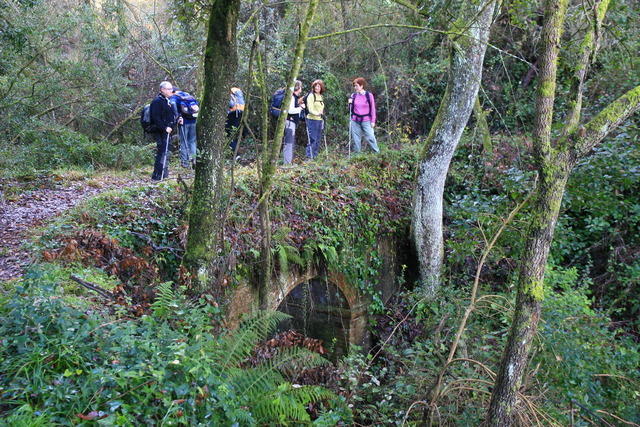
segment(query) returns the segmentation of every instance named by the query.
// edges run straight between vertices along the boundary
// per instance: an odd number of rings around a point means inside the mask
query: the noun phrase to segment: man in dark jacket
[[[167,81],[163,81],[160,85],[160,92],[150,105],[150,119],[155,129],[153,133],[157,146],[154,169],[152,176],[152,180],[159,181],[168,177],[168,153],[170,134],[175,126],[176,116],[169,100],[173,93],[173,87],[171,83]]]

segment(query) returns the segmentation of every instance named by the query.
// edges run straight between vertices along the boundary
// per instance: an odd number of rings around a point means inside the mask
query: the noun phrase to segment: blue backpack
[[[281,109],[286,92],[284,88],[279,89],[272,95],[270,107],[270,112],[273,117],[279,117],[281,113]]]
[[[197,118],[199,111],[199,104],[195,97],[188,93],[183,91],[176,91],[173,96],[176,101],[176,105],[179,113],[183,117],[187,119],[193,119]]]

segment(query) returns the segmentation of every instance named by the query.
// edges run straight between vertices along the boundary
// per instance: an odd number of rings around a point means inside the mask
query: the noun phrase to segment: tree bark
[[[275,132],[274,140],[264,147],[262,159],[260,179],[260,195],[259,208],[261,235],[261,256],[258,293],[261,307],[263,305],[265,292],[270,282],[272,271],[271,242],[271,225],[269,216],[270,202],[270,192],[284,133],[285,122],[290,104],[296,78],[301,68],[310,28],[319,0],[310,0],[307,9],[305,19],[301,25],[293,61],[287,80],[287,88],[281,109],[282,112],[278,119]]]
[[[559,164],[552,164],[551,131],[555,98],[557,63],[564,20],[568,4],[567,0],[548,0],[545,9],[545,21],[542,34],[543,48],[540,63],[539,83],[536,101],[536,114],[534,128],[534,147],[538,169],[541,178],[532,209],[533,215],[520,265],[516,303],[516,308],[512,325],[492,395],[487,420],[489,425],[501,426],[513,423],[517,396],[526,364],[532,338],[536,331],[541,309],[544,271],[568,172],[566,168],[560,171]],[[556,174],[547,172],[556,168]]]
[[[543,288],[544,272],[567,180],[574,165],[608,134],[640,108],[640,86],[633,88],[604,109],[582,128],[578,127],[581,104],[581,94],[573,94],[575,101],[563,135],[552,144],[551,137],[551,128],[555,98],[556,73],[561,34],[568,0],[548,0],[545,7],[545,22],[543,32],[543,50],[536,107],[536,117],[534,133],[534,146],[540,183],[537,192],[533,208],[533,215],[527,234],[525,249],[521,258],[517,290],[516,307],[511,328],[492,394],[486,424],[493,426],[509,426],[514,424],[517,405],[517,395],[527,363],[532,339],[535,334],[540,317],[542,303],[544,295]],[[591,56],[597,47],[597,40],[594,36],[588,41],[589,45],[583,50],[581,68]],[[575,85],[576,90],[582,90],[585,73],[579,72],[576,77],[580,84]],[[601,24],[608,1],[604,1],[605,7],[596,6]]]
[[[190,209],[189,228],[183,266],[187,274],[185,278],[190,292],[195,295],[208,291],[218,297],[222,295],[222,289],[217,285],[213,288],[218,267],[217,263],[221,258],[221,229],[220,218],[222,211],[224,180],[224,152],[227,147],[227,140],[224,132],[228,95],[237,68],[236,31],[240,0],[213,0],[210,9],[207,41],[204,60],[204,88],[201,111],[198,121],[197,134],[199,150]]]
[[[444,185],[450,162],[473,108],[481,80],[483,61],[496,1],[492,0],[485,0],[477,2],[462,2],[458,19],[451,25],[450,32],[451,51],[447,87],[425,145],[419,164],[418,178],[414,196],[412,227],[415,246],[418,257],[421,277],[427,295],[433,295],[439,286],[443,259],[443,237],[442,222]]]
[[[544,271],[560,208],[563,193],[570,169],[564,159],[559,159],[552,172],[541,179],[532,207],[533,216],[524,252],[521,261],[514,318],[492,395],[489,411],[488,424],[494,426],[506,426],[511,425],[515,411],[517,394],[521,384],[522,376],[526,366],[532,339],[536,332],[541,310],[541,302],[543,298],[543,285]]]
[[[569,103],[570,108],[564,129],[562,134],[566,135],[574,131],[579,123],[581,114],[585,79],[591,63],[597,52],[598,45],[602,24],[608,8],[610,0],[595,0],[590,6],[592,10],[593,16],[590,20],[590,26],[581,45],[580,54],[580,60],[575,70],[571,85],[571,89],[570,93],[573,97]]]
[[[567,180],[573,167],[585,154],[606,136],[640,109],[640,85],[630,90],[608,106],[583,127],[583,132],[576,131],[569,136],[568,150],[559,152],[553,156],[552,160],[539,168],[540,182],[532,212],[534,213],[527,235],[527,242],[520,263],[520,270],[514,318],[493,391],[486,424],[494,426],[508,426],[513,424],[518,392],[526,366],[532,339],[535,334],[540,317],[543,289],[544,272]]]

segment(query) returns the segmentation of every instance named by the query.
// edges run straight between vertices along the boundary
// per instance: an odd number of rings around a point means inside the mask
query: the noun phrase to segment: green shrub
[[[622,127],[620,133],[597,148],[595,155],[580,163],[568,183],[564,205],[565,209],[559,220],[552,252],[554,258],[559,263],[578,266],[580,274],[591,278],[590,287],[593,292],[595,306],[608,308],[613,319],[626,323],[627,330],[640,331],[640,303],[637,298],[640,281],[640,208],[640,144],[640,127],[630,124]]]
[[[563,425],[570,424],[570,416],[567,411],[568,406],[575,408],[581,418],[585,418],[596,424],[601,424],[603,419],[616,425],[618,421],[597,411],[602,410],[632,422],[639,423],[638,401],[640,394],[640,346],[632,339],[611,326],[611,321],[604,313],[593,309],[588,283],[580,283],[576,268],[564,269],[551,266],[547,271],[545,282],[546,293],[540,330],[541,342],[539,351],[532,361],[534,365],[540,363],[540,378],[548,389],[545,400],[545,410]]]
[[[308,404],[322,401],[329,408],[316,422],[323,426],[334,418],[349,420],[349,411],[334,394],[320,387],[299,386],[288,383],[278,369],[292,363],[319,364],[325,359],[301,349],[285,352],[268,363],[253,368],[242,365],[256,344],[267,335],[285,315],[278,313],[267,313],[247,320],[236,333],[222,334],[212,326],[219,313],[217,308],[203,302],[197,304],[189,303],[183,295],[166,285],[161,286],[161,297],[154,306],[155,315],[133,320],[112,317],[91,309],[82,311],[67,305],[56,293],[56,283],[50,282],[37,270],[32,270],[16,293],[4,297],[0,304],[0,399],[2,403],[0,422],[10,423],[26,414],[38,424],[74,425],[82,420],[104,419],[111,424],[127,426],[164,424],[173,425],[250,425],[310,423],[310,417],[306,410]]]
[[[8,175],[19,175],[30,174],[36,171],[49,171],[57,168],[73,166],[96,170],[108,168],[124,170],[151,164],[153,157],[152,152],[144,146],[117,144],[107,141],[93,141],[84,135],[62,127],[57,127],[37,122],[33,122],[23,128],[18,139],[12,144],[6,141],[0,146],[0,168]]]

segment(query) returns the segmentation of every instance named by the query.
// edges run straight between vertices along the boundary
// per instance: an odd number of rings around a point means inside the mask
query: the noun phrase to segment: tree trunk
[[[583,127],[578,128],[582,94],[571,94],[577,101],[572,107],[570,118],[561,137],[551,145],[551,128],[555,98],[556,74],[559,47],[567,0],[549,0],[546,5],[545,22],[543,32],[543,50],[536,107],[534,140],[537,164],[540,180],[533,208],[533,217],[527,233],[526,245],[520,263],[515,314],[492,394],[486,424],[493,426],[509,426],[514,424],[517,404],[517,395],[527,363],[532,339],[535,334],[540,317],[543,294],[544,272],[567,180],[575,164],[609,133],[640,108],[640,86],[629,91],[608,106]],[[577,64],[578,68],[585,66],[597,44],[597,40],[587,34],[589,46],[582,54],[582,63]],[[606,11],[606,0],[604,8],[597,3],[599,26]],[[586,74],[580,73],[576,79],[583,81]],[[582,90],[583,84],[577,84],[575,90]]]
[[[428,295],[433,295],[439,285],[443,259],[443,239],[442,222],[444,185],[450,162],[472,110],[478,91],[481,79],[483,61],[496,1],[484,0],[479,2],[462,2],[459,18],[453,23],[450,29],[451,53],[447,87],[424,148],[419,165],[418,178],[414,196],[412,226],[422,282]]]
[[[221,245],[220,238],[222,225],[219,220],[222,212],[221,203],[223,199],[224,177],[224,151],[228,148],[224,130],[229,92],[237,67],[236,39],[235,35],[240,4],[240,0],[213,0],[210,10],[208,34],[204,60],[204,89],[201,112],[198,121],[197,134],[199,150],[190,210],[188,239],[183,264],[187,274],[186,281],[192,295],[208,291],[217,296],[222,296],[222,289],[212,289],[218,267],[216,261],[220,259]]]
[[[567,5],[567,0],[549,0],[546,5],[545,20],[542,36],[543,48],[541,59],[534,131],[534,146],[540,179],[539,187],[532,206],[533,217],[528,232],[524,252],[521,259],[515,312],[509,337],[502,359],[492,396],[487,420],[488,424],[498,426],[509,425],[513,422],[517,396],[526,364],[532,338],[535,334],[540,315],[543,292],[544,271],[566,182],[569,172],[566,167],[562,168],[559,161],[552,163],[551,134],[555,97],[557,64],[560,42]]]
[[[611,132],[640,109],[640,86],[636,86],[620,97],[603,110],[578,131],[559,141],[556,145],[568,148],[554,155],[553,160],[544,164],[539,170],[541,180],[533,208],[534,216],[527,234],[527,241],[521,262],[516,303],[516,310],[492,395],[487,420],[487,425],[498,426],[508,426],[513,424],[518,392],[526,365],[532,339],[537,329],[543,297],[543,287],[544,271],[566,183],[572,169],[578,161]]]
[[[532,207],[533,216],[520,268],[516,306],[512,326],[492,396],[489,412],[489,425],[506,426],[512,422],[518,392],[526,365],[532,339],[536,332],[541,310],[541,302],[543,298],[543,284],[544,272],[566,182],[569,175],[569,170],[565,159],[559,161],[555,170],[551,175],[541,180]]]
[[[275,132],[274,140],[264,147],[262,159],[260,179],[260,197],[259,208],[261,235],[261,257],[258,292],[261,306],[263,305],[265,292],[269,284],[272,272],[271,241],[271,226],[269,217],[270,203],[270,192],[278,158],[281,148],[287,114],[290,105],[295,81],[301,67],[304,56],[309,30],[318,5],[319,0],[310,0],[308,5],[305,19],[302,23],[291,68],[287,77],[287,88],[281,109],[282,112],[278,119]],[[263,132],[268,131],[264,128]]]

